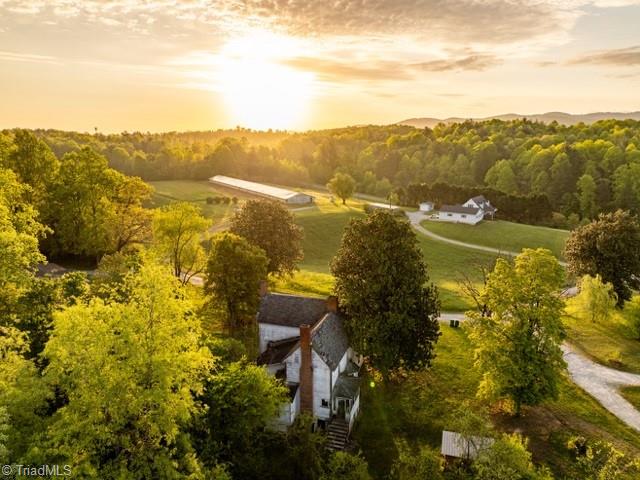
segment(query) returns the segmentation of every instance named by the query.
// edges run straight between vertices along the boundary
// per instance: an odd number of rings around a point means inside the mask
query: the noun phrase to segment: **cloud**
[[[481,71],[500,64],[501,60],[492,55],[484,54],[467,55],[461,58],[451,58],[434,60],[412,64],[411,66],[420,70],[436,72],[463,70]]]
[[[56,58],[52,56],[30,54],[13,52],[5,51],[0,51],[0,61],[9,61],[22,62],[37,63],[58,64],[62,63]]]
[[[595,52],[575,58],[569,61],[569,64],[573,65],[590,64],[609,65],[622,66],[635,66],[640,65],[640,45],[625,48],[606,50]]]
[[[328,59],[311,57],[297,57],[284,60],[281,63],[297,69],[315,73],[319,79],[327,81],[374,80],[401,80],[409,78],[411,75],[407,66],[398,62],[371,62],[363,63],[345,62]]]

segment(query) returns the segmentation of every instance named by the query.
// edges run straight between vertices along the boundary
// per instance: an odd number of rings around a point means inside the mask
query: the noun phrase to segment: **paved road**
[[[426,218],[423,212],[417,211],[412,212],[407,212],[407,215],[413,228],[424,235],[429,237],[435,240],[466,248],[474,249],[497,254],[515,257],[521,252],[507,251],[485,246],[455,240],[438,235],[422,227],[420,223]],[[562,266],[566,266],[566,262],[558,261]]]
[[[606,409],[626,424],[635,429],[640,431],[640,412],[619,393],[620,388],[627,386],[640,386],[640,375],[621,371],[603,366],[575,351],[573,347],[565,342],[562,346],[564,360],[566,361],[569,374],[573,382],[593,397]],[[465,317],[463,313],[441,312],[440,321],[447,323],[452,319],[464,321]]]

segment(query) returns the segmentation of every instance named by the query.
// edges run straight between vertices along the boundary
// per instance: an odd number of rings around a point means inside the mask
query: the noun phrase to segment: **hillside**
[[[411,118],[396,123],[398,124],[412,126],[418,128],[422,128],[427,127],[432,128],[439,123],[450,124],[463,122],[467,120],[480,121],[498,120],[507,121],[526,119],[546,123],[550,123],[554,121],[564,125],[575,125],[579,123],[591,124],[601,120],[640,120],[640,111],[634,112],[597,112],[585,114],[571,114],[563,112],[549,112],[541,114],[531,114],[527,115],[511,113],[479,118],[450,117],[441,119],[430,117]]]

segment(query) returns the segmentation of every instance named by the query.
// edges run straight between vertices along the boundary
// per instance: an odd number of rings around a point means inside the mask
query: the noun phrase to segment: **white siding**
[[[292,327],[277,325],[263,323],[259,323],[259,344],[260,354],[266,350],[268,342],[299,336],[299,329],[295,327]]]
[[[442,211],[438,213],[438,220],[443,221],[457,223],[462,223],[474,225],[478,223],[483,219],[483,215],[480,209],[476,215],[466,214],[462,214],[450,212],[442,212]]]
[[[287,403],[283,404],[280,410],[280,414],[275,423],[274,428],[281,431],[285,431],[287,427],[291,425],[294,421],[299,411],[299,389],[298,389],[294,398],[291,403]]]
[[[336,383],[340,373],[344,371],[347,365],[348,360],[350,356],[350,349],[347,349],[347,350],[340,361],[336,368],[332,373],[332,377],[331,379],[332,383],[332,387],[336,385],[334,384]]]
[[[300,357],[300,349],[299,347],[285,359],[287,376],[286,381],[289,383],[299,383]]]
[[[349,414],[349,432],[351,432],[354,423],[357,416],[359,412],[359,392],[358,395],[355,400],[352,406],[351,410]]]
[[[313,202],[313,197],[309,195],[301,193],[299,193],[295,195],[286,199],[284,203],[291,204],[304,204]]]
[[[329,419],[331,415],[330,407],[331,393],[331,382],[330,378],[331,372],[329,368],[319,355],[314,350],[312,353],[313,377],[313,411],[315,416],[321,419]],[[327,406],[323,408],[322,403],[323,398],[327,402]]]

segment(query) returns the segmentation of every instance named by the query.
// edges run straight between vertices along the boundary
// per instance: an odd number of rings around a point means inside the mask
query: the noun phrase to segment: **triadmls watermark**
[[[41,465],[5,464],[0,467],[0,472],[3,477],[15,478],[32,477],[69,477],[72,473],[72,469],[70,465],[59,465],[51,464]]]

